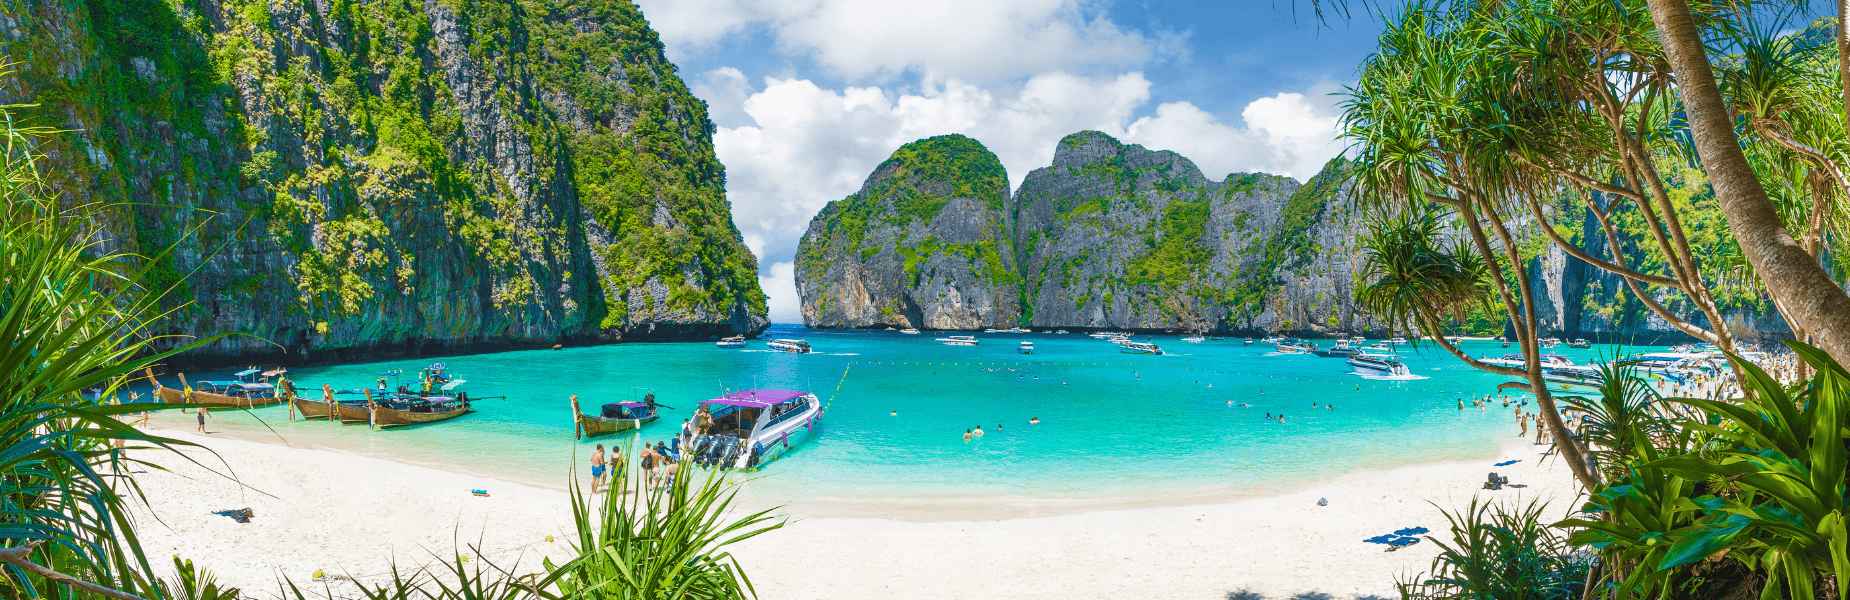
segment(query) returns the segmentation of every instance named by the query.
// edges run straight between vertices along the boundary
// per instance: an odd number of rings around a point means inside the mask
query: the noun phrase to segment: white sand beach
[[[1547,501],[1556,516],[1576,506],[1574,481],[1557,459],[1540,462],[1531,445],[1514,441],[1502,455],[1523,461],[1503,468],[1486,460],[1353,475],[1312,489],[1269,498],[1213,505],[1111,510],[1051,517],[917,522],[872,518],[809,518],[802,504],[786,507],[788,525],[734,549],[763,599],[776,600],[883,598],[1175,598],[1224,599],[1241,590],[1276,599],[1315,591],[1334,598],[1393,597],[1394,580],[1426,570],[1438,547],[1427,541],[1393,553],[1361,540],[1405,527],[1425,526],[1442,535],[1448,525],[1439,508],[1463,507],[1474,495],[1509,502]],[[478,546],[499,566],[538,571],[540,556],[569,554],[571,518],[567,493],[468,474],[469,462],[459,457],[455,470],[442,470],[335,452],[161,430],[161,434],[204,444],[219,456],[192,449],[187,455],[237,478],[237,482],[175,456],[145,452],[171,472],[150,471],[137,477],[152,506],[138,511],[144,547],[160,569],[173,553],[203,564],[253,598],[275,598],[282,575],[319,597],[354,597],[353,584],[338,580],[310,581],[315,570],[375,582],[397,562],[402,570],[453,556],[459,547]],[[1521,487],[1492,491],[1478,489],[1489,471],[1501,472]],[[243,525],[211,511],[249,507],[257,516]]]

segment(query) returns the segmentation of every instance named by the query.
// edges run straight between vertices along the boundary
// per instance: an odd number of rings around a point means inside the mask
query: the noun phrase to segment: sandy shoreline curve
[[[1426,571],[1438,548],[1428,541],[1393,553],[1362,539],[1417,525],[1442,533],[1447,523],[1439,508],[1456,509],[1477,496],[1507,502],[1548,501],[1550,516],[1563,515],[1578,505],[1571,473],[1558,460],[1541,458],[1527,442],[1511,441],[1494,460],[1436,464],[1346,475],[1326,484],[1268,497],[1216,503],[1151,507],[1120,506],[1056,516],[1012,517],[982,511],[933,514],[940,520],[811,516],[842,511],[798,502],[782,510],[788,525],[733,549],[766,600],[857,598],[1227,598],[1231,592],[1250,591],[1268,599],[1318,591],[1336,598],[1393,597],[1394,579]],[[143,450],[142,455],[166,468],[136,475],[150,505],[134,510],[145,551],[160,572],[175,554],[204,565],[252,598],[276,598],[282,576],[320,597],[352,597],[358,593],[349,580],[310,581],[316,570],[376,583],[397,564],[401,571],[454,555],[457,548],[478,547],[499,566],[538,571],[541,557],[569,557],[571,521],[568,493],[458,471],[469,471],[469,459],[459,456],[453,471],[339,452],[157,430],[158,434],[198,443],[217,452],[185,451],[218,474],[178,457]],[[856,501],[862,514],[905,513],[907,502]],[[1489,471],[1501,473],[1522,487],[1494,491],[1479,489]],[[243,525],[213,511],[251,507],[257,517]],[[1506,467],[1490,466],[1506,458],[1522,461]]]

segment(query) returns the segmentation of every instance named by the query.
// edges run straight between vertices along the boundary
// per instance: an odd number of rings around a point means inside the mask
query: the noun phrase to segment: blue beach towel
[[[1502,467],[1511,465],[1522,461],[1519,459],[1513,459],[1497,463],[1494,466]]]
[[[1406,528],[1395,531],[1393,535],[1404,536],[1413,536],[1427,533],[1431,530],[1423,527],[1413,527],[1411,528]]]

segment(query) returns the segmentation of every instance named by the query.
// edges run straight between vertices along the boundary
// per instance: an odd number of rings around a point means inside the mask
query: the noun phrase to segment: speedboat
[[[1480,359],[1483,363],[1520,369],[1526,368],[1524,354],[1507,354],[1500,358],[1492,358]],[[1572,367],[1576,365],[1563,355],[1545,354],[1540,356],[1540,362],[1545,374],[1550,369],[1562,367]]]
[[[715,343],[718,348],[732,349],[742,348],[746,347],[746,339],[742,336],[733,336],[724,338]]]
[[[1371,351],[1367,351],[1350,356],[1347,361],[1358,373],[1382,376],[1400,376],[1409,375],[1410,371],[1396,354]]]
[[[1663,352],[1661,353],[1648,353],[1634,358],[1623,360],[1619,364],[1632,367],[1635,371],[1662,379],[1668,379],[1681,382],[1691,377],[1723,368],[1722,361],[1703,354],[1689,353]]]
[[[1316,349],[1315,344],[1306,342],[1298,338],[1286,338],[1276,342],[1275,349],[1280,353],[1291,354],[1301,354],[1308,353]]]
[[[799,339],[780,339],[772,339],[767,345],[773,350],[781,352],[805,354],[814,352],[807,340]]]
[[[1244,339],[1243,345],[1252,345],[1255,341],[1251,338],[1249,337]]]
[[[700,465],[725,469],[759,467],[774,461],[815,432],[820,411],[820,400],[812,393],[790,390],[743,390],[702,402],[714,424],[707,433],[690,439],[676,438],[683,460],[691,460]]]
[[[1349,357],[1361,353],[1361,348],[1352,345],[1346,340],[1339,342],[1335,345],[1327,350],[1312,350],[1317,355],[1323,357]]]
[[[1197,335],[1182,338],[1181,341],[1189,343],[1201,343],[1207,340],[1202,336]]]
[[[1583,338],[1578,338],[1567,344],[1569,348],[1586,349],[1591,347],[1591,343]]]
[[[913,328],[900,329],[900,333],[905,334],[912,335],[916,335],[920,333],[920,330]]]
[[[1391,345],[1404,345],[1408,344],[1407,338],[1402,337],[1395,337],[1387,342]]]
[[[1021,341],[1018,346],[1018,353],[1023,354],[1034,354],[1034,344],[1030,341]]]
[[[1549,338],[1544,338],[1538,341],[1540,348],[1545,349],[1555,348],[1561,345],[1561,339],[1551,337]]]
[[[966,336],[950,336],[943,338],[939,338],[935,341],[941,342],[943,345],[952,346],[976,346],[980,342],[973,336],[964,335]]]
[[[1066,334],[1071,333],[1067,330],[1063,329],[1059,329],[1054,332],[1056,334]]]
[[[1544,379],[1554,387],[1564,391],[1573,392],[1585,391],[1592,392],[1598,392],[1604,383],[1603,376],[1598,369],[1587,366],[1559,366],[1545,370]]]
[[[1138,342],[1126,340],[1120,347],[1121,352],[1132,354],[1155,355],[1163,355],[1164,351],[1154,344],[1146,342]]]
[[[1366,343],[1366,339],[1362,336],[1354,336],[1349,339],[1349,341],[1352,345],[1356,345],[1358,346]]]
[[[1281,336],[1268,336],[1261,339],[1260,342],[1267,344],[1276,344],[1285,338]]]
[[[1363,350],[1368,350],[1391,353],[1395,351],[1387,342],[1383,341],[1384,342],[1377,342],[1364,347]]]

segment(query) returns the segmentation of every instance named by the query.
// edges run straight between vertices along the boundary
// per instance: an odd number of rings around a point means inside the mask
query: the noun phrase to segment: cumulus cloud
[[[800,309],[800,300],[794,282],[794,262],[777,262],[771,264],[768,276],[761,274],[758,278],[760,287],[768,296],[768,309],[769,317],[773,323],[801,324],[803,322]]]
[[[1007,167],[1011,185],[1018,185],[1030,170],[1050,165],[1059,139],[1068,134],[1092,128],[1154,149],[1175,151],[1195,161],[1209,178],[1219,179],[1232,172],[1266,172],[1306,180],[1341,151],[1335,112],[1324,85],[1304,93],[1281,93],[1246,105],[1236,125],[1186,102],[1164,103],[1151,115],[1134,118],[1138,109],[1149,102],[1151,83],[1137,72],[1111,77],[1087,77],[1057,72],[1037,75],[1017,84],[985,87],[959,80],[928,82],[916,93],[896,93],[877,87],[824,88],[807,79],[765,78],[762,89],[746,97],[738,107],[755,124],[720,128],[715,137],[716,151],[728,170],[728,193],[735,219],[748,245],[771,269],[761,282],[772,298],[774,321],[800,321],[790,259],[811,218],[827,204],[857,191],[873,168],[904,143],[931,136],[960,132],[984,143]]]
[[[1341,153],[1343,145],[1339,140],[1337,115],[1324,90],[1314,90],[1309,94],[1283,93],[1253,101],[1242,110],[1243,126],[1229,125],[1186,101],[1161,104],[1153,116],[1142,117],[1125,128],[1124,140],[1160,150],[1171,150],[1190,158],[1209,177],[1218,179],[1232,172],[1266,172],[1304,180],[1316,174],[1327,161]]]
[[[718,122],[742,111],[744,102],[752,90],[745,76],[739,69],[731,67],[723,67],[708,72],[692,86],[691,90],[695,95],[708,103],[709,119]]]
[[[1018,86],[990,89],[955,80],[928,85],[916,94],[893,94],[877,87],[851,87],[831,91],[805,79],[766,79],[764,88],[743,101],[742,109],[757,125],[720,128],[715,137],[716,152],[728,169],[728,189],[735,220],[748,241],[763,240],[762,257],[790,257],[810,218],[829,202],[856,192],[872,169],[903,144],[921,138],[952,133],[964,133],[986,144],[1002,161],[1016,184],[1029,170],[1050,164],[1057,139],[1084,129],[1120,131],[1138,106],[1148,102],[1150,83],[1137,73],[1105,78],[1090,78],[1052,72],[1031,78]]]
[[[1081,0],[935,0],[929,3],[912,0],[639,0],[640,5],[665,42],[672,48],[707,46],[724,35],[755,24],[766,26],[784,50],[809,57],[832,71],[852,78],[885,77],[912,70],[932,76],[968,79],[1011,78],[1044,71],[1137,65],[1156,57],[1183,54],[1186,34],[1160,30],[1151,34],[1123,28],[1098,14],[1089,13]]]

